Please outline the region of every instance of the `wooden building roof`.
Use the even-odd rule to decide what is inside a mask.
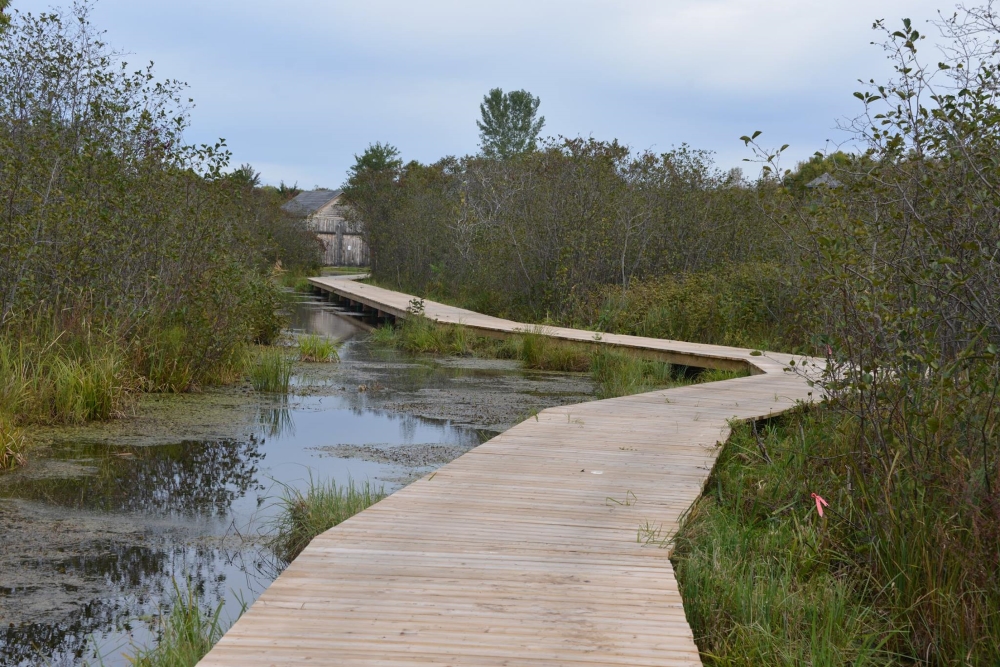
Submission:
[[[291,200],[282,205],[281,209],[293,215],[304,216],[312,215],[330,203],[342,194],[343,190],[315,189],[317,190],[307,191],[301,193]]]

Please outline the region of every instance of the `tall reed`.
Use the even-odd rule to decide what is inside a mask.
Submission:
[[[36,337],[16,338],[0,335],[0,399],[10,418],[16,422],[78,423],[91,420],[105,419],[123,414],[131,403],[134,391],[138,388],[139,380],[131,366],[127,348],[112,337],[101,332],[87,335],[84,341],[74,340],[73,335],[60,333],[44,338]]]

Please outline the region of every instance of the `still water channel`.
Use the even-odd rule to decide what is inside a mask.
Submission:
[[[364,329],[349,315],[319,300],[304,298],[290,312],[291,333],[313,332],[345,340],[339,364],[298,364],[289,397],[258,395],[246,387],[232,387],[195,394],[145,397],[133,417],[105,424],[34,431],[40,445],[25,468],[0,476],[0,665],[126,665],[123,652],[155,641],[156,616],[169,608],[176,587],[198,591],[207,608],[224,604],[222,615],[227,624],[275,578],[282,567],[263,545],[284,490],[305,488],[309,480],[366,481],[393,491],[474,447],[540,408],[589,400],[594,388],[587,377],[574,374],[523,371],[516,362],[449,358],[416,358],[370,347]]]

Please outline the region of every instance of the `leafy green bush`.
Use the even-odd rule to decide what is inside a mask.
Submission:
[[[591,294],[611,285],[626,293],[635,279],[707,271],[722,265],[764,256],[777,262],[793,253],[778,228],[767,219],[757,201],[760,192],[735,172],[723,172],[713,166],[710,153],[682,146],[667,153],[633,152],[616,141],[579,138],[545,142],[538,149],[504,161],[479,157],[445,158],[434,164],[383,162],[376,169],[360,156],[344,190],[355,217],[365,223],[372,257],[372,277],[386,286],[458,303],[476,310],[523,321],[566,320]]]
[[[805,310],[796,308],[800,299],[797,288],[791,286],[781,267],[764,262],[722,265],[711,271],[633,281],[627,292],[608,287],[593,295],[586,306],[576,313],[576,318],[606,331],[642,336],[708,343],[758,349],[793,349],[804,345],[801,319]]]

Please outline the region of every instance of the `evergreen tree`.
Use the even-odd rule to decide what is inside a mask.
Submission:
[[[506,94],[499,88],[494,88],[485,96],[480,108],[482,120],[476,122],[480,131],[481,149],[486,156],[506,159],[515,155],[535,150],[538,136],[544,124],[544,117],[535,118],[541,100],[525,90],[512,91]]]

